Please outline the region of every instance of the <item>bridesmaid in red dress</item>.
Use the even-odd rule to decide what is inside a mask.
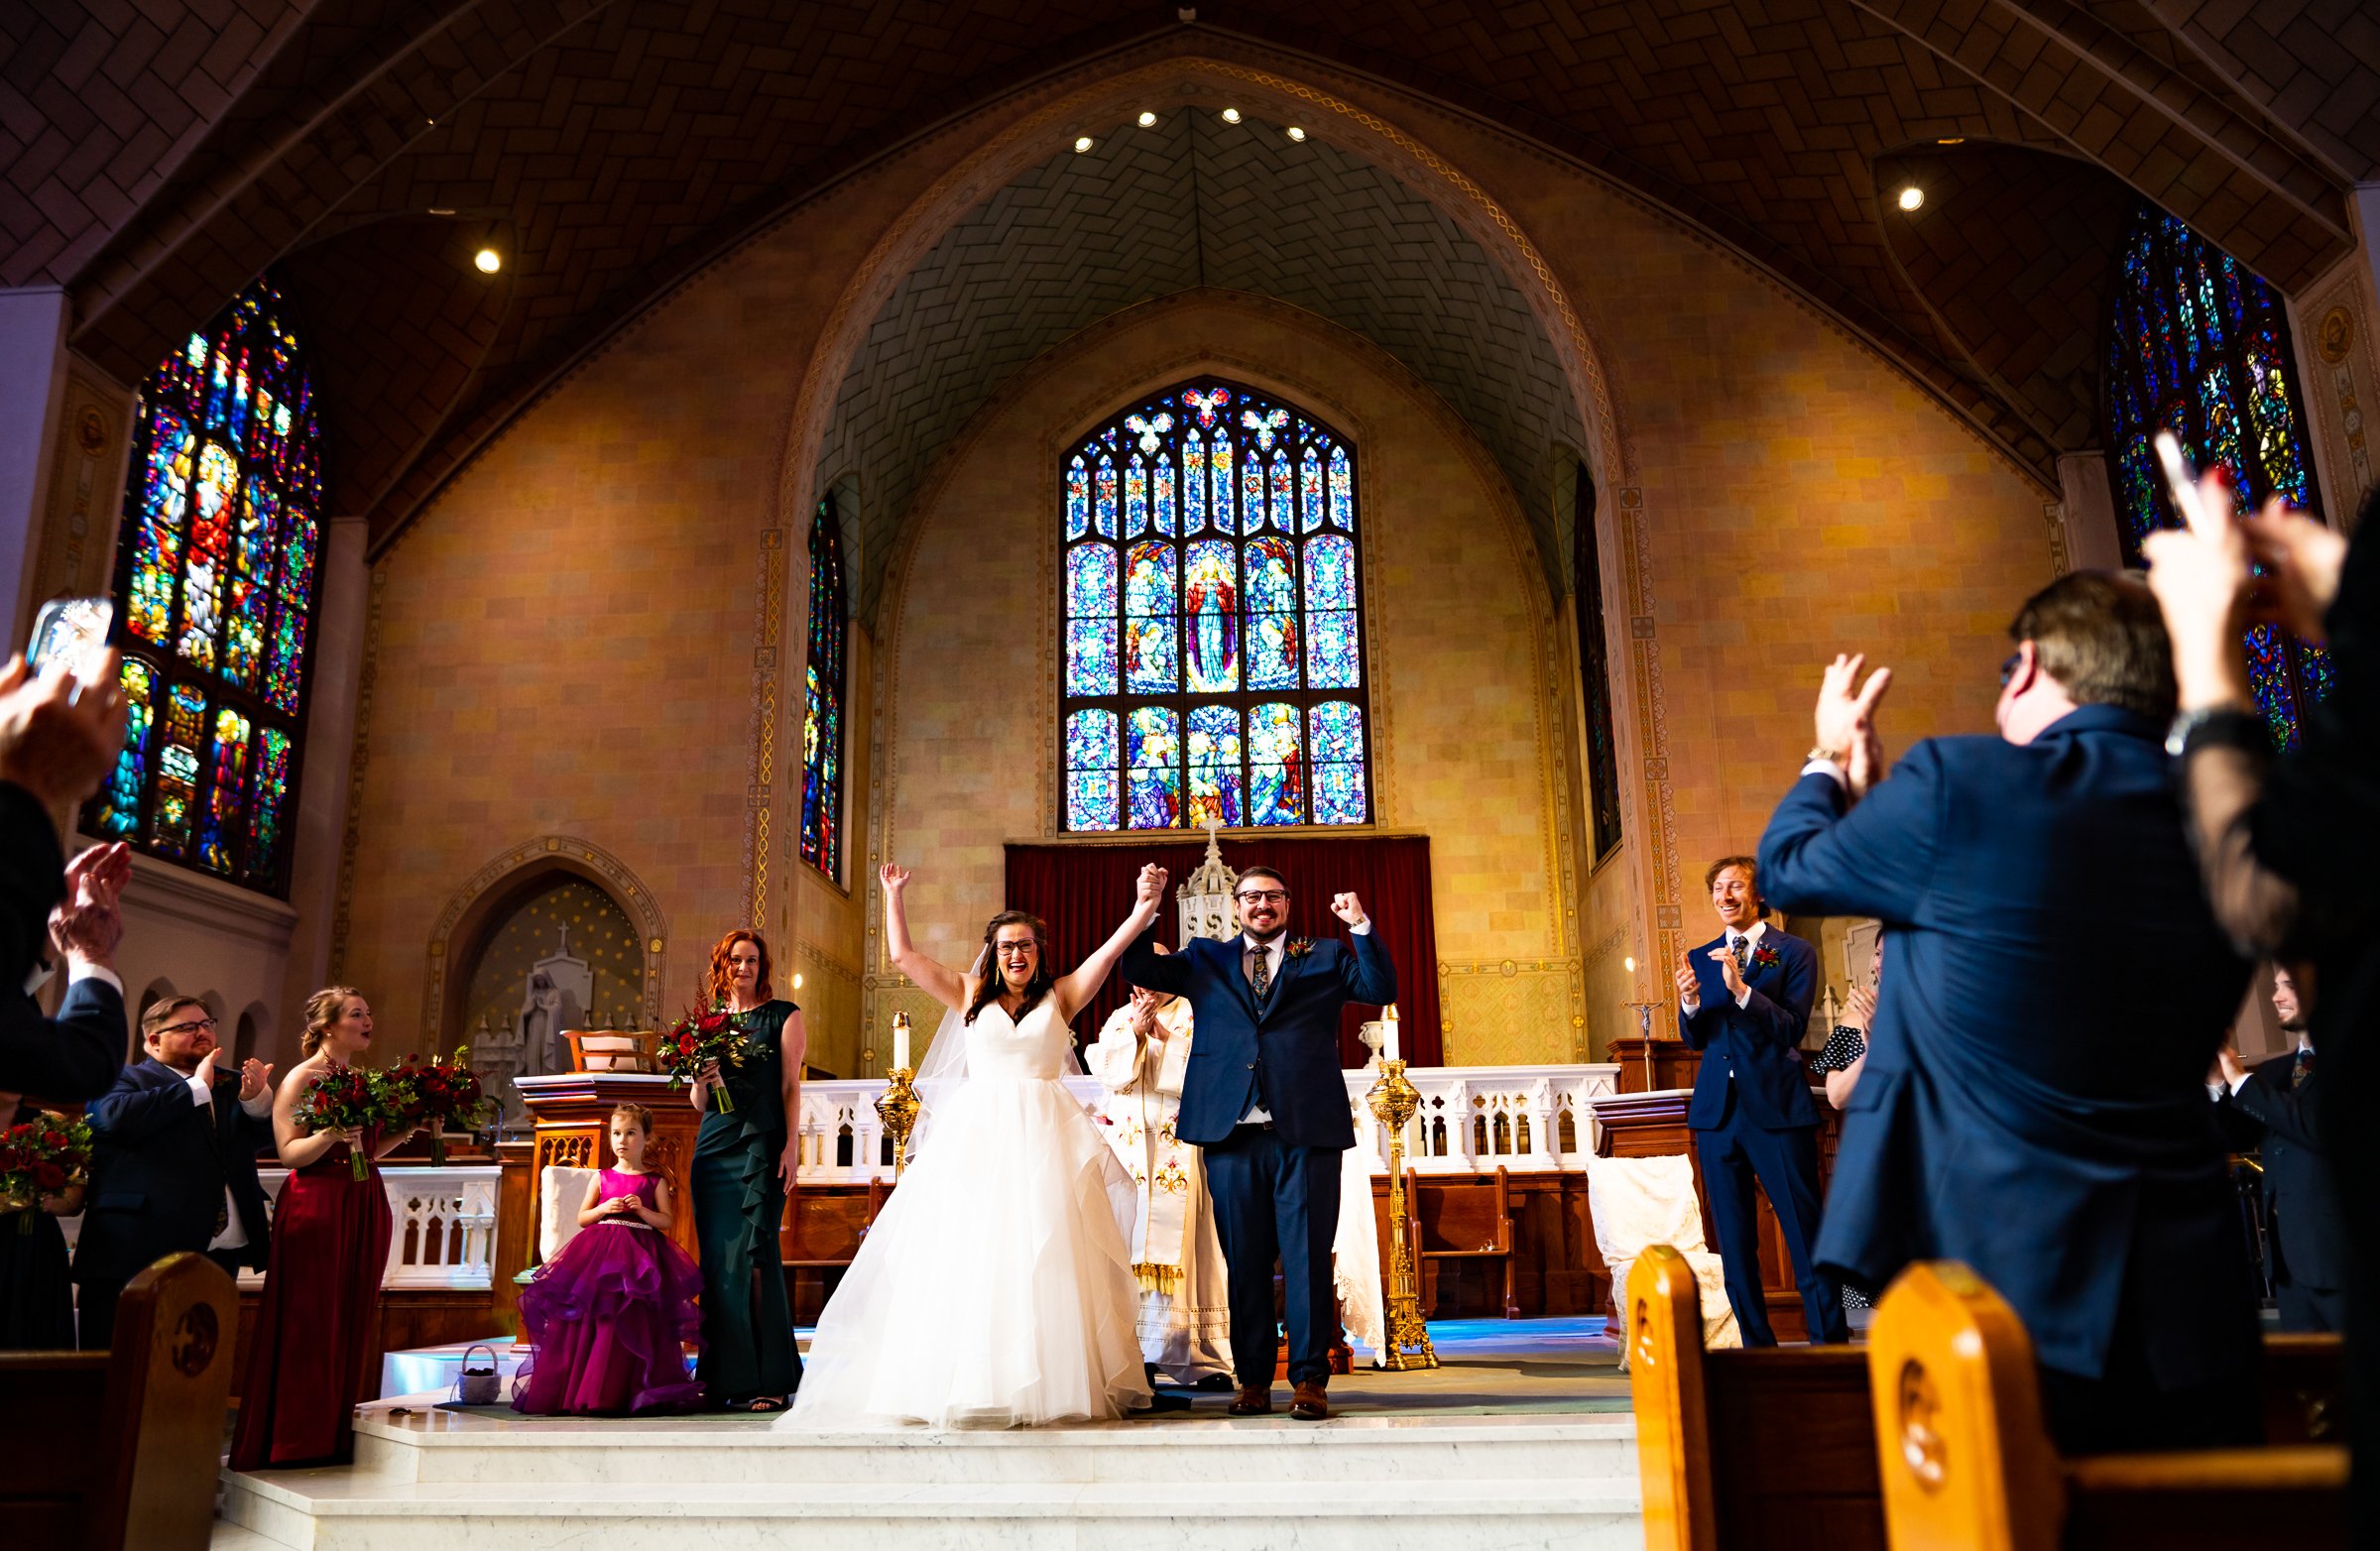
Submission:
[[[232,1467],[242,1470],[341,1463],[352,1460],[352,1409],[375,1385],[372,1374],[379,1290],[392,1236],[392,1216],[376,1165],[361,1182],[353,1178],[349,1149],[362,1145],[374,1160],[400,1146],[410,1133],[376,1131],[361,1138],[344,1130],[307,1133],[295,1118],[312,1082],[331,1064],[354,1065],[369,1047],[373,1025],[368,1004],[353,987],[330,987],[307,999],[301,1060],[280,1084],[273,1115],[280,1161],[290,1170],[274,1212],[267,1277],[231,1454]]]

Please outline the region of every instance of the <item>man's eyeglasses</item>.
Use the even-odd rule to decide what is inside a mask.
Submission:
[[[203,1019],[168,1025],[157,1030],[160,1036],[167,1034],[196,1031],[204,1031],[211,1034],[218,1026],[216,1020],[210,1017]]]
[[[1280,904],[1286,901],[1288,895],[1282,891],[1243,892],[1235,896],[1242,902],[1248,904],[1262,903]]]
[[[1999,685],[2004,688],[2009,684],[2022,663],[2023,657],[2021,652],[2011,655],[2001,665],[1999,676]]]

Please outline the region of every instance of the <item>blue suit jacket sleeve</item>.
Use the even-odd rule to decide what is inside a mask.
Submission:
[[[2231,1097],[2233,1105],[2267,1132],[2311,1151],[2321,1152],[2320,1133],[2316,1119],[2320,1105],[2306,1103],[2306,1091],[2291,1087],[2289,1074],[2294,1058],[2280,1056],[2260,1065]]]
[[[0,1001],[0,1087],[60,1102],[83,1102],[106,1093],[122,1068],[127,1032],[122,997],[108,982],[90,977],[70,986],[56,1017],[45,1017],[32,997],[18,990]]]
[[[1392,960],[1379,941],[1376,922],[1372,930],[1360,933],[1350,931],[1348,939],[1353,951],[1341,959],[1339,969],[1349,1000],[1359,1003],[1384,1006],[1395,1001],[1397,996],[1397,980]]]
[[[119,1075],[113,1089],[90,1105],[86,1115],[95,1134],[120,1143],[136,1144],[149,1139],[198,1108],[185,1080],[159,1082],[137,1068],[127,1068]]]
[[[1128,945],[1123,955],[1121,968],[1125,980],[1131,986],[1158,992],[1177,995],[1187,991],[1194,971],[1186,951],[1167,955],[1157,953],[1154,925]]]
[[[1940,844],[1940,802],[1945,780],[1936,745],[1922,741],[1853,808],[1840,783],[1821,773],[1802,776],[1779,803],[1759,844],[1757,857],[1760,893],[1771,905],[1796,914],[1868,915],[1891,921],[1912,921],[1932,880]]]

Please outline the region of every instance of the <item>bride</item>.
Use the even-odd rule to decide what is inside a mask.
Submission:
[[[959,974],[917,950],[908,936],[903,895],[909,872],[888,862],[882,869],[890,955],[902,971],[950,1010],[919,1073],[923,1113],[917,1154],[819,1318],[802,1383],[783,1425],[807,1428],[913,1422],[940,1427],[1006,1427],[1117,1416],[1151,1403],[1137,1336],[1138,1287],[1130,1268],[1129,1238],[1137,1213],[1134,1187],[1095,1123],[1059,1079],[1071,1062],[1069,1020],[1095,994],[1126,946],[1148,928],[1161,902],[1164,873],[1148,869],[1131,915],[1071,975],[1058,979],[1047,964],[1044,923],[1022,911],[1003,911],[988,922],[977,973]]]

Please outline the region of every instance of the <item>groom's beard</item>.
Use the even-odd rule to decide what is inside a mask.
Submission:
[[[1244,933],[1252,942],[1258,945],[1268,945],[1285,933],[1285,925],[1276,927],[1267,933],[1260,933],[1253,927],[1244,927]]]

